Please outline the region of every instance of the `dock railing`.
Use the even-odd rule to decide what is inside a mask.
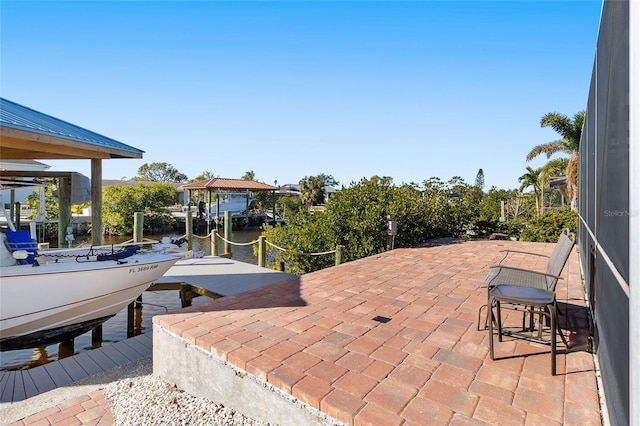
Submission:
[[[258,245],[258,266],[262,267],[266,267],[266,260],[267,246],[271,247],[277,250],[298,256],[318,256],[335,254],[335,266],[341,264],[343,260],[343,252],[344,246],[339,245],[333,250],[328,251],[311,253],[295,252],[277,245],[267,240],[265,236],[261,235],[255,240],[247,242],[234,242],[223,236],[214,230],[205,236],[191,235],[195,238],[206,239],[211,239],[211,253],[215,256],[222,256],[218,253],[217,240],[224,242],[225,252],[223,256],[228,257],[232,256],[230,246],[247,246]],[[182,237],[190,240],[188,234]]]
[[[187,219],[186,234],[179,238],[187,240],[187,250],[192,250],[193,246],[193,238],[206,239],[210,239],[211,249],[212,256],[222,256],[232,258],[231,246],[247,246],[258,244],[258,266],[262,267],[266,267],[266,261],[267,245],[275,249],[297,256],[319,256],[335,254],[335,265],[337,266],[343,262],[343,256],[344,246],[339,245],[333,250],[313,253],[295,252],[277,245],[271,242],[267,241],[264,235],[259,236],[256,240],[245,242],[234,242],[230,240],[231,230],[231,216],[229,211],[225,212],[224,229],[224,236],[219,234],[215,229],[205,236],[201,236],[193,234],[193,228],[191,225],[191,212],[187,211]],[[134,215],[134,238],[129,242],[143,242],[143,226],[144,214],[137,211]],[[224,242],[224,254],[218,253],[218,247],[217,240]],[[280,265],[280,270],[284,270],[284,266]]]

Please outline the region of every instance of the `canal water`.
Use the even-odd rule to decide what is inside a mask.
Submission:
[[[26,369],[57,360],[64,357],[93,349],[92,342],[92,333],[88,332],[74,339],[74,344],[72,349],[54,344],[37,348],[12,351],[0,352],[0,370]],[[182,308],[178,289],[166,291],[145,291],[142,296],[142,324],[136,324],[137,334],[152,333],[152,317],[161,314]],[[108,320],[103,325],[103,334],[102,347],[123,340],[127,338],[127,308]],[[253,253],[253,245],[239,246],[231,245],[232,259],[251,264],[257,264],[257,258]],[[254,241],[261,235],[261,230],[249,230],[245,231],[233,231],[230,240],[236,243],[242,243]],[[206,256],[211,254],[210,239],[194,236],[193,245],[194,251],[202,251]],[[116,244],[131,239],[130,235],[125,237],[105,237],[104,244]],[[192,304],[196,305],[211,300],[205,296],[200,296],[193,299]],[[160,240],[163,235],[144,236],[146,238]],[[79,238],[73,247],[87,242]],[[177,239],[181,235],[164,235]],[[223,248],[220,244],[218,252],[223,253]]]

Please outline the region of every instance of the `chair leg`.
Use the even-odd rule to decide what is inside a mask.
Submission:
[[[487,305],[487,314],[489,317],[488,326],[489,340],[489,344],[490,354],[491,360],[495,360],[494,352],[493,329],[493,315],[492,302],[491,299]]]
[[[569,349],[569,345],[565,337],[565,336],[560,327],[559,321],[557,321],[557,316],[559,313],[559,311],[556,305],[556,322],[557,332],[559,333],[562,340],[566,348]]]
[[[556,334],[557,329],[556,324],[556,308],[555,304],[549,306],[550,317],[551,325],[551,372],[552,376],[556,375]]]
[[[495,301],[496,307],[496,319],[498,331],[498,342],[502,342],[502,330],[501,309],[500,302],[501,301],[497,300]]]
[[[482,310],[488,306],[486,303],[485,305],[481,305],[478,310],[478,314],[477,329],[479,331],[481,331],[480,325],[481,317]],[[487,327],[487,320],[485,316],[485,322],[484,329],[488,328]],[[487,311],[487,318],[488,316],[489,315]]]

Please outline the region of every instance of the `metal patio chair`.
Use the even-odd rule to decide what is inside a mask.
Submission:
[[[488,289],[488,304],[480,307],[478,314],[478,328],[483,307],[487,307],[487,314],[485,325],[488,323],[491,359],[494,360],[493,328],[496,323],[498,332],[498,339],[502,342],[502,334],[501,309],[506,308],[518,310],[523,312],[523,329],[525,329],[525,315],[529,315],[530,323],[529,330],[533,333],[533,321],[535,316],[540,317],[538,332],[540,340],[542,336],[543,317],[550,320],[552,362],[552,375],[556,373],[556,331],[560,334],[564,344],[568,349],[568,344],[557,322],[558,313],[556,303],[555,288],[575,242],[575,235],[567,229],[561,235],[547,264],[546,272],[540,272],[501,265],[491,267],[489,272],[483,283]],[[492,313],[495,306],[496,316]]]

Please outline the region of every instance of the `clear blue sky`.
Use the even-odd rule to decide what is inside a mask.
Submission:
[[[570,116],[586,107],[601,8],[601,1],[388,1],[245,2],[193,1],[42,2],[1,1],[1,96],[146,151],[142,160],[103,160],[103,176],[107,179],[131,178],[143,163],[168,162],[191,179],[206,170],[220,177],[240,178],[246,171],[254,171],[258,181],[296,184],[303,177],[321,173],[333,175],[343,185],[376,175],[391,176],[396,184],[423,181],[435,175],[446,181],[457,174],[473,185],[478,168],[485,171],[485,187],[516,188],[526,166],[541,166],[546,158],[527,163],[524,156],[535,145],[557,139],[557,133],[539,126],[540,117],[553,110]],[[90,160],[46,161],[55,170],[74,170],[90,176]]]

